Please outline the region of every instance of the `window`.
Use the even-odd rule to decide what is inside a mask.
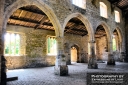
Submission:
[[[4,37],[5,42],[5,46],[4,53],[6,55],[19,55],[20,47],[20,35],[15,33],[6,33]]]
[[[120,15],[118,11],[115,11],[115,20],[116,22],[120,22]]]
[[[47,51],[48,55],[57,55],[57,49],[56,40],[54,36],[48,36],[47,39]]]
[[[100,2],[100,16],[107,18],[107,6],[102,2]]]
[[[114,34],[113,37],[113,51],[114,51],[118,50],[116,48],[116,40]]]
[[[75,5],[84,9],[86,8],[86,0],[72,0],[72,3]]]

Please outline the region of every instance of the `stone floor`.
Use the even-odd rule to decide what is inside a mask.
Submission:
[[[34,68],[26,69],[8,70],[7,75],[7,77],[11,77],[18,76],[18,80],[7,82],[7,85],[87,85],[86,82],[86,76],[87,72],[127,72],[128,74],[128,63],[126,63],[116,62],[116,65],[114,66],[109,66],[105,64],[107,63],[98,63],[98,69],[89,69],[87,68],[87,64],[81,63],[75,63],[72,65],[68,65],[69,71],[69,75],[67,76],[62,76],[54,75],[54,68],[52,67]]]

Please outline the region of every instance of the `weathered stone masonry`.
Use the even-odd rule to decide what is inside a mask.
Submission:
[[[108,50],[111,56],[110,57],[112,56],[112,38],[113,30],[117,28],[118,28],[121,30],[122,38],[122,52],[126,53],[125,52],[125,30],[124,19],[122,16],[121,10],[116,7],[114,8],[119,11],[121,16],[121,21],[120,23],[116,23],[114,20],[114,13],[111,9],[110,3],[106,0],[100,0],[106,4],[108,9],[108,18],[106,19],[100,16],[99,5],[99,0],[95,1],[97,2],[92,4],[91,0],[86,0],[86,9],[82,9],[76,6],[72,5],[71,0],[6,0],[2,0],[0,6],[0,13],[1,21],[0,19],[1,39],[2,37],[2,30],[6,29],[7,27],[7,21],[10,16],[14,11],[23,6],[30,5],[35,5],[41,9],[49,18],[53,25],[55,29],[55,33],[56,37],[60,37],[64,38],[64,32],[65,26],[68,21],[67,17],[69,18],[77,17],[78,18],[83,22],[86,27],[89,34],[88,43],[91,42],[92,46],[91,52],[94,52],[95,46],[93,45],[95,42],[94,34],[96,30],[96,29],[99,25],[103,25],[104,28],[107,34],[108,44]],[[97,68],[96,59],[95,54],[93,53],[89,56],[93,56],[89,58],[92,60],[89,63],[89,68]],[[1,44],[0,50],[1,54],[2,56],[3,54],[3,45]],[[44,51],[41,53],[45,53],[44,48],[34,48],[34,49]],[[27,49],[26,50],[27,55],[31,51],[33,50],[28,51],[29,45],[26,45]],[[82,48],[86,51],[85,47],[82,47],[79,43],[80,48],[82,49]],[[62,49],[58,49],[59,51],[63,50],[64,52],[64,48],[60,48]],[[110,58],[110,62],[108,61],[110,63],[112,63],[111,60],[113,58]],[[33,40],[27,40],[29,42]],[[75,15],[72,17],[71,16],[71,15]],[[1,40],[0,44],[1,42],[2,44],[2,39]],[[79,44],[77,43],[72,43],[75,44]],[[56,60],[54,57],[53,60]],[[85,43],[88,41],[84,41]],[[3,4],[4,2],[5,1],[5,4]],[[29,36],[29,35],[30,34],[26,35]],[[61,42],[63,41],[58,41]],[[69,43],[71,42],[70,40]],[[45,43],[44,41],[43,43]],[[42,45],[41,43],[40,45]],[[61,46],[63,46],[62,44]],[[66,42],[67,44],[67,41]]]

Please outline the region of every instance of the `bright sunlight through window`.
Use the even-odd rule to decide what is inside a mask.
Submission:
[[[107,18],[107,6],[102,2],[100,2],[100,16]]]
[[[57,55],[57,47],[56,40],[54,36],[48,36],[47,39],[47,51],[48,55]]]
[[[77,6],[81,8],[86,9],[86,0],[72,0],[72,3]]]
[[[120,22],[120,15],[118,11],[115,11],[115,20],[116,22]]]
[[[5,43],[5,47],[4,51],[5,55],[19,55],[20,45],[20,35],[15,33],[6,33],[4,37]]]

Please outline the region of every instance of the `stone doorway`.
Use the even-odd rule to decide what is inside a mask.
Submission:
[[[71,48],[71,64],[74,63],[78,62],[77,61],[77,50],[74,46],[72,47]]]
[[[73,45],[72,47],[71,45],[70,51],[70,55],[71,53],[70,58],[71,64],[75,63],[79,63],[80,61],[79,51],[79,47],[77,45]]]

